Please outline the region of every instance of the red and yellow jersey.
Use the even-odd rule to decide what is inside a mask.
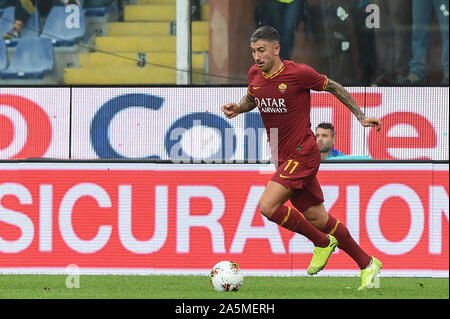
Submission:
[[[318,73],[312,68],[304,64],[298,64],[292,61],[283,60],[283,66],[270,76],[264,73],[255,65],[251,67],[248,73],[248,94],[254,98],[260,113],[270,141],[271,130],[272,128],[272,135],[277,132],[278,145],[273,145],[273,141],[271,141],[272,156],[278,156],[278,161],[285,162],[291,153],[301,150],[305,153],[314,152],[319,152],[317,145],[315,134],[311,131],[310,114],[310,90],[320,91],[324,90],[327,85],[328,81],[327,77]]]

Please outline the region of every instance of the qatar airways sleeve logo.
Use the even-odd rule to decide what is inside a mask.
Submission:
[[[52,126],[48,116],[44,110],[36,103],[26,98],[20,96],[5,94],[0,94],[0,158],[7,159],[20,159],[32,157],[42,157],[47,151],[51,143],[52,135]]]
[[[285,99],[283,98],[257,98],[256,96],[255,101],[257,106],[261,113],[287,113],[287,108],[285,104]]]

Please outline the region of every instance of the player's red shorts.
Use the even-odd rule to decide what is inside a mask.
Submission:
[[[312,206],[320,204],[324,201],[322,190],[316,176],[318,170],[320,165],[320,153],[318,152],[317,156],[309,154],[308,156],[302,155],[298,153],[292,154],[285,162],[278,162],[278,167],[275,173],[272,175],[271,180],[280,184],[289,189],[294,189],[294,193],[290,199],[295,208],[302,212]]]

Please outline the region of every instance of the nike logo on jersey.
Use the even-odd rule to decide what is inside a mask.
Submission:
[[[278,175],[282,178],[289,178],[289,176],[285,176],[282,174]]]

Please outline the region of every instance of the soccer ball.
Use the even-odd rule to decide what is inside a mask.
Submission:
[[[210,280],[211,284],[215,290],[220,292],[231,291],[238,291],[243,283],[243,273],[239,266],[235,262],[229,261],[221,261],[214,266],[211,271],[210,276]]]

